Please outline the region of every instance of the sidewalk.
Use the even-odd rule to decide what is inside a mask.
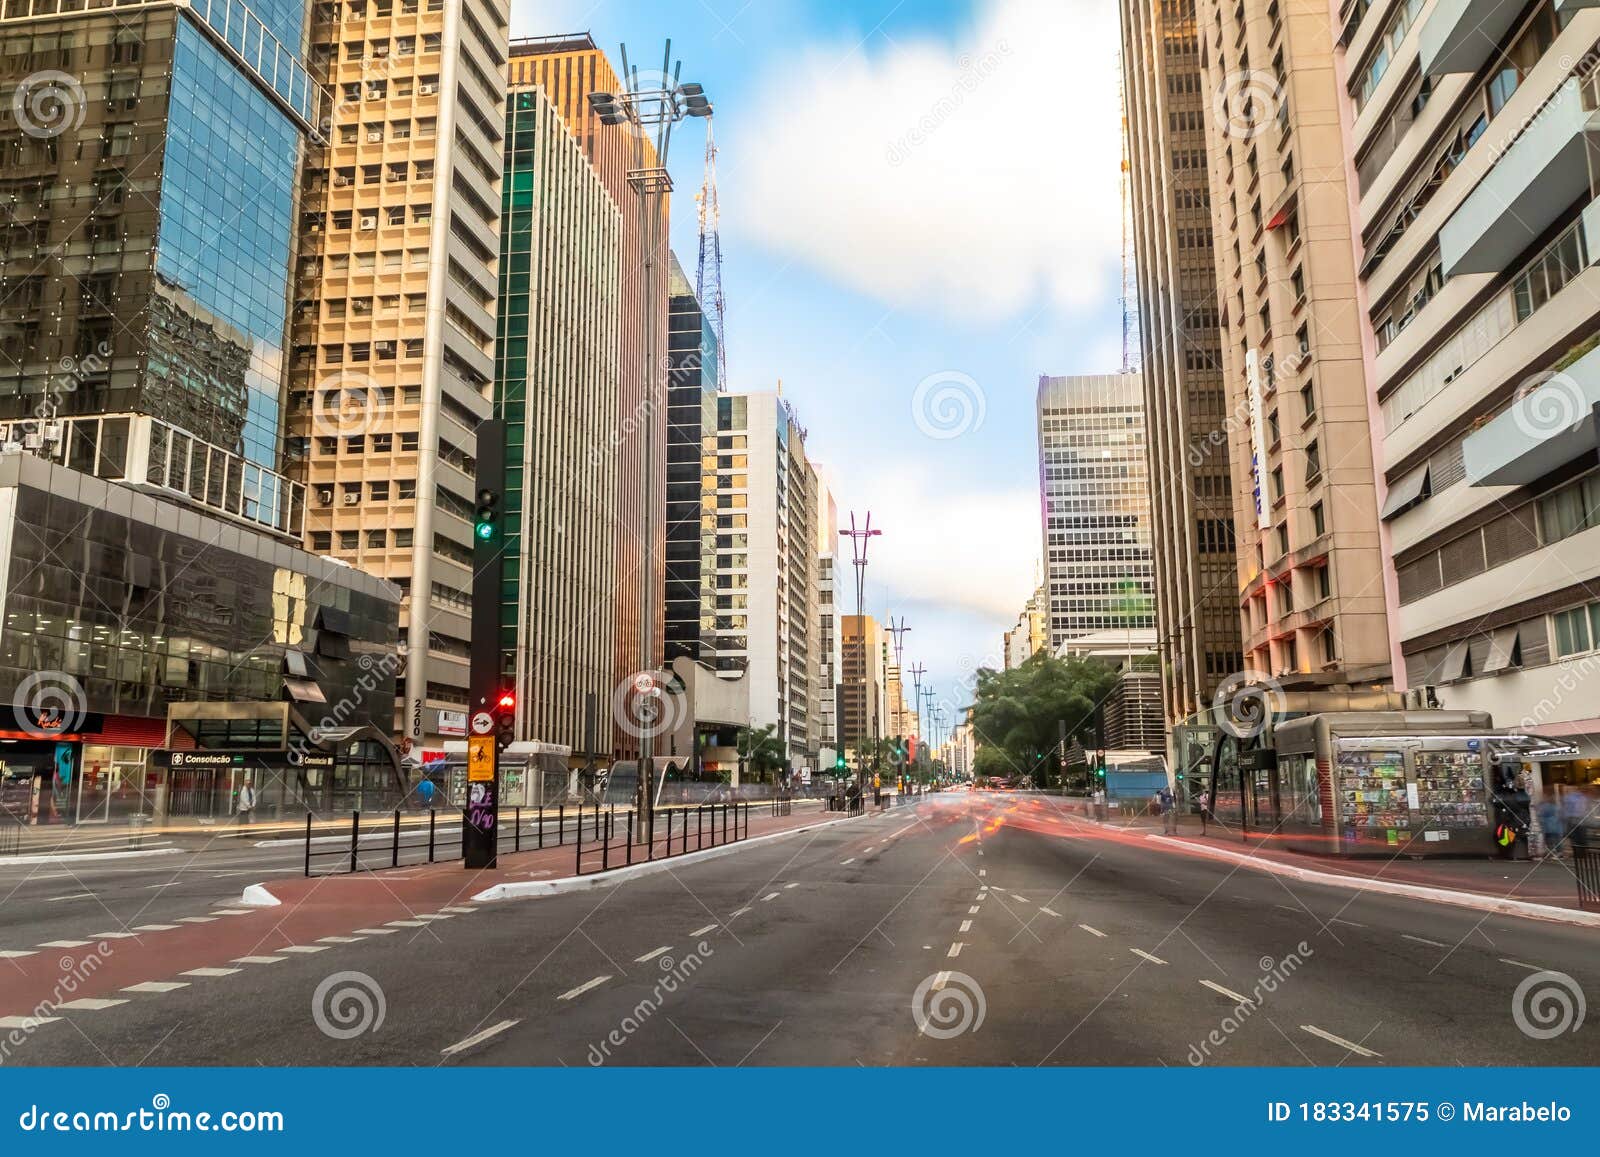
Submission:
[[[1253,858],[1338,875],[1408,884],[1576,910],[1578,906],[1577,885],[1569,861],[1511,861],[1486,856],[1479,858],[1416,858],[1400,855],[1392,857],[1348,858],[1285,850],[1277,845],[1283,837],[1224,829],[1215,821],[1208,822],[1203,835],[1199,816],[1187,814],[1179,816],[1177,842],[1247,854]],[[1113,811],[1102,825],[1146,836],[1161,836],[1163,829],[1160,816],[1136,815],[1118,819]],[[1090,820],[1080,800],[1061,799],[1048,802]]]

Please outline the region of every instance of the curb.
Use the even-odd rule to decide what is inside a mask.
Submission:
[[[863,818],[874,813],[864,813],[863,816],[847,816],[762,835],[700,851],[632,865],[590,875],[566,877],[554,880],[518,882],[495,885],[470,897],[472,902],[490,902],[541,897],[608,886],[641,876],[653,874],[688,864],[716,859],[757,845],[814,831]]]
[[[272,895],[263,884],[253,884],[247,886],[243,891],[238,903],[244,906],[253,907],[265,907],[280,906],[282,902]]]
[[[1371,892],[1418,900],[1425,900],[1470,909],[1585,927],[1600,927],[1600,912],[1590,912],[1483,894],[1329,872],[1286,864],[1220,848],[1197,844],[1183,837],[1172,837],[1150,832],[1145,838],[1269,873],[1289,877],[1305,882],[1363,892]]]
[[[153,849],[95,852],[19,855],[0,859],[0,867],[18,864],[44,864],[121,859],[173,854],[187,854],[186,849],[175,847],[166,847]]]

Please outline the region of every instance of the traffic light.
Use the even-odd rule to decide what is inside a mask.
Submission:
[[[496,745],[498,750],[505,750],[515,739],[515,718],[516,698],[514,692],[508,690],[500,693],[495,703],[494,710],[496,725]]]
[[[494,539],[500,531],[501,505],[501,497],[499,493],[489,488],[481,488],[478,493],[475,521],[475,535],[478,540],[488,541]]]
[[[837,752],[835,766],[837,771],[844,771],[848,768],[846,757],[843,751]]]

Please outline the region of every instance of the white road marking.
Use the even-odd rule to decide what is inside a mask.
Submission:
[[[28,957],[36,954],[36,950],[0,950],[0,959],[18,959]]]
[[[1379,1057],[1381,1054],[1344,1039],[1313,1025],[1300,1025],[1302,1030],[1364,1057]]]
[[[641,963],[646,962],[671,950],[671,945],[663,945],[645,954],[635,958],[635,962]]]
[[[597,976],[574,988],[560,995],[557,999],[564,1001],[570,1000],[608,981],[611,977],[607,975]]]
[[[986,869],[979,869],[978,872],[979,877],[986,877],[987,874]]]
[[[1059,918],[1062,914],[1046,906],[1040,906],[1040,912],[1055,917]]]
[[[964,933],[970,931],[973,921],[969,919],[962,921],[958,931]]]
[[[969,915],[973,914],[977,914],[980,910],[980,905],[975,904],[969,907]]]
[[[1153,964],[1164,965],[1168,963],[1164,960],[1140,949],[1134,948],[1129,951]]]
[[[937,991],[943,988],[952,975],[950,971],[942,971],[937,973],[931,991]]]
[[[362,941],[365,937],[357,936],[327,936],[318,938],[318,943],[335,944],[345,944],[354,943]]]
[[[695,937],[702,936],[719,928],[720,924],[716,923],[712,923],[695,930],[689,934]]]
[[[7,1029],[30,1029],[35,1026],[54,1022],[60,1018],[54,1017],[0,1016],[0,1028]]]
[[[416,928],[425,926],[425,922],[420,920],[395,920],[387,922],[388,926],[396,928]]]
[[[242,969],[215,967],[201,967],[182,972],[180,975],[202,978],[210,978],[227,976],[239,973]]]
[[[767,902],[779,896],[779,892],[773,891],[761,897],[762,902]]]
[[[249,914],[255,910],[250,909],[246,909],[224,908],[226,909],[214,909],[212,914],[221,916],[224,915],[232,915]]]
[[[1105,938],[1106,934],[1092,927],[1084,924],[1077,925],[1083,930],[1093,935],[1098,938]]]
[[[286,946],[272,950],[276,952],[302,954],[310,954],[328,950],[326,945],[296,945]]]
[[[786,884],[784,887],[785,890],[792,889],[798,886],[800,882],[797,881]]]
[[[365,935],[382,935],[395,934],[398,929],[388,928],[360,928],[353,931],[357,933]]]
[[[92,941],[82,940],[52,940],[54,941],[42,942],[37,946],[41,948],[76,948],[89,945]]]
[[[1435,947],[1444,948],[1450,947],[1449,945],[1441,942],[1409,934],[1401,934],[1401,938]]]
[[[954,942],[948,951],[947,956],[952,958],[959,956],[963,946],[963,942]]]
[[[441,1055],[446,1056],[454,1055],[472,1047],[520,1023],[519,1019],[507,1019],[489,1027],[441,1050]]]
[[[279,963],[286,959],[285,957],[275,956],[252,955],[238,958],[233,958],[232,963],[263,965]]]
[[[147,924],[134,927],[133,931],[138,932],[149,932],[171,930],[175,930],[181,926],[174,924]]]
[[[154,994],[170,992],[185,987],[189,987],[189,982],[158,981],[149,981],[123,987],[121,991],[129,993],[150,993]]]
[[[730,915],[730,919],[749,912],[752,911],[752,907],[746,906],[735,910]]]
[[[451,914],[441,912],[433,914],[418,914],[417,919],[425,922],[429,922],[446,919],[453,918]]]
[[[217,918],[216,916],[207,915],[205,916],[187,916],[178,918],[182,923],[197,924],[210,922],[214,922]]]
[[[92,998],[82,998],[64,1003],[54,1006],[59,1010],[76,1010],[97,1011],[117,1006],[129,1002],[122,999]]]
[[[442,912],[448,912],[458,914],[470,914],[481,910],[475,907],[452,906],[448,906],[441,909]]]
[[[112,939],[120,939],[137,938],[138,933],[123,931],[94,932],[91,935],[94,941]]]
[[[855,857],[851,857],[841,861],[840,866],[844,866],[849,864],[855,861]]]
[[[1528,963],[1509,958],[1498,958],[1502,962],[1514,966],[1537,972],[1546,971],[1542,966]]]
[[[1301,913],[1305,911],[1302,907],[1298,906],[1279,903],[1275,905],[1278,908],[1296,913]]]
[[[47,898],[46,897],[45,902],[54,902],[69,901],[95,897],[95,893],[91,892],[79,892],[81,893],[70,894]]]
[[[1030,903],[1030,901],[1024,896],[1019,893],[1013,892],[1011,895],[1014,901],[1021,903]]]
[[[1251,1005],[1255,1003],[1245,996],[1205,978],[1198,983],[1241,1004]]]
[[[1330,922],[1343,924],[1352,927],[1361,928],[1365,928],[1367,925],[1335,917]]]

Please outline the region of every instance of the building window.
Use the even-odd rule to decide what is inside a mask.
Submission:
[[[1594,649],[1594,641],[1600,637],[1600,602],[1586,605],[1552,615],[1555,631],[1556,653],[1558,657],[1567,657]]]
[[[1321,537],[1326,531],[1324,505],[1319,501],[1311,507],[1311,513],[1313,532],[1314,537]]]

